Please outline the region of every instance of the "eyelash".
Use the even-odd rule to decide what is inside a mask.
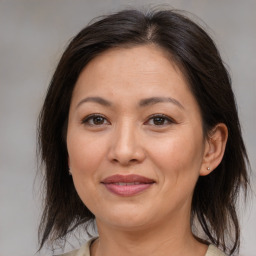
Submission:
[[[174,119],[170,118],[170,117],[163,114],[153,114],[155,115],[151,115],[148,120],[149,121],[144,122],[147,123],[151,120],[153,120],[157,118],[161,118],[165,123],[167,120],[167,123],[163,124],[152,124],[150,125],[159,126],[164,126],[169,124],[173,124],[177,123]]]
[[[92,114],[86,117],[82,120],[82,124],[88,124],[90,126],[99,126],[99,124],[94,124],[90,124],[89,122],[94,120],[95,118],[99,118],[99,117],[103,119],[105,120],[103,121],[107,120],[106,117],[102,116],[104,115],[98,114]],[[102,124],[100,124],[100,125],[104,125]]]
[[[100,114],[91,114],[83,119],[81,123],[84,124],[91,126],[99,126],[104,125],[105,120],[109,126],[110,122],[106,119],[106,117]],[[164,121],[164,124],[151,124],[149,125],[156,126],[164,126],[169,124],[173,124],[177,123],[175,120],[163,114],[154,114],[153,116],[152,114],[144,124],[147,124],[151,121],[149,120],[153,120],[157,118],[159,119],[160,117],[161,121]],[[93,121],[91,122],[95,121],[96,118],[102,118],[103,122],[104,123],[99,124],[91,123],[89,122]],[[166,122],[167,120],[167,124]]]

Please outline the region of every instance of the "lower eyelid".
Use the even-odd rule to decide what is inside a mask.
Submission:
[[[174,122],[171,122],[167,120],[167,123],[165,120],[163,124],[155,124],[153,123],[152,125],[152,123],[148,125],[159,127],[163,126],[161,127],[172,124]],[[153,121],[152,120],[152,122],[153,122]]]
[[[154,115],[148,118],[148,122],[147,120],[146,123],[149,122],[149,121],[154,119],[155,118],[161,118],[165,119],[165,123],[167,120],[168,124],[177,123],[175,120],[165,115],[161,114],[157,115]]]
[[[96,117],[100,117],[104,119],[104,124],[107,120],[108,124],[109,122],[106,117],[100,114],[92,114],[90,115],[89,115],[82,119],[81,122],[83,124],[89,124],[90,121],[94,118]],[[91,124],[89,125],[93,126],[93,124]]]
[[[96,114],[91,114],[81,119],[81,124],[93,126],[99,126],[109,124],[107,125],[111,124],[107,118],[104,115],[95,113]],[[168,116],[161,114],[156,114],[154,115],[149,117],[146,122],[142,123],[145,124],[146,124],[150,122],[150,121],[153,122],[153,119],[156,118],[163,118],[165,123],[161,125],[160,123],[159,125],[153,124],[150,125],[154,126],[162,126],[170,124],[174,124],[177,123],[174,119]],[[96,117],[100,117],[104,119],[104,120],[102,124],[91,124],[88,122],[93,122],[93,120],[92,119]]]

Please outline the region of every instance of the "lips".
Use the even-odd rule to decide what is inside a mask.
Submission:
[[[155,182],[154,180],[138,175],[114,175],[104,179],[101,183],[111,192],[117,195],[122,196],[132,196],[142,192],[150,188]]]

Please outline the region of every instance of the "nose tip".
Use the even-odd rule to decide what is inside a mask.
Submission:
[[[116,137],[112,140],[109,155],[109,160],[114,163],[118,163],[122,165],[130,165],[142,162],[145,158],[145,153],[142,145],[141,140],[134,130],[131,130],[126,128],[113,136]]]
[[[118,163],[125,166],[128,165],[130,165],[142,162],[144,158],[141,153],[140,156],[138,153],[134,152],[129,153],[127,152],[120,152],[120,151],[112,157],[111,156],[111,161],[115,163]]]

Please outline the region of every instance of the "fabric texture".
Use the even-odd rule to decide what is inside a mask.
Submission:
[[[59,255],[57,256],[90,256],[90,247],[91,243],[97,238],[93,238],[86,243],[79,249],[74,251]],[[208,249],[205,255],[206,256],[225,256],[225,254],[216,247],[213,245],[209,245]]]
[[[216,247],[213,245],[209,245],[208,249],[205,255],[206,256],[225,256],[225,254]]]

